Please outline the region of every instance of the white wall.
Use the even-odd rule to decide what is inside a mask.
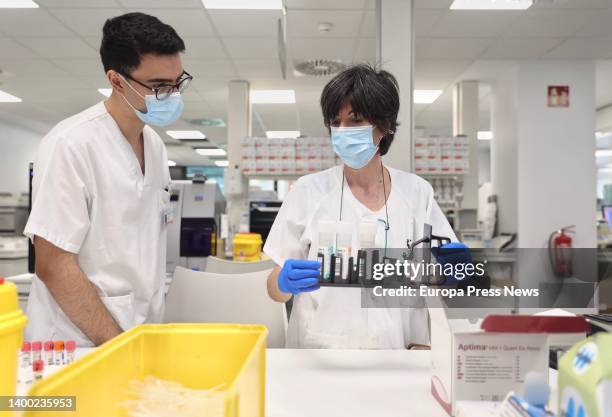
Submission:
[[[24,123],[8,121],[6,115],[0,115],[0,191],[7,191],[16,194],[28,191],[28,167],[29,163],[34,161],[39,143],[44,135],[43,131],[44,127],[37,126],[33,127],[24,121]]]
[[[517,99],[518,105],[518,185],[519,247],[542,247],[551,232],[563,226],[576,225],[574,241],[575,247],[596,247],[596,232],[595,221],[596,203],[595,129],[595,67],[592,61],[530,61],[521,63],[518,68]],[[548,85],[570,85],[570,106],[566,108],[547,108],[547,89]]]
[[[495,191],[498,195],[500,232],[518,232],[518,246],[522,248],[544,248],[551,232],[564,226],[575,225],[574,247],[596,247],[595,213],[596,209],[595,119],[595,69],[593,61],[525,61],[519,63],[493,86],[492,126],[493,130],[492,151],[492,178]],[[570,89],[570,106],[566,108],[548,108],[547,103],[547,89],[549,85],[568,85]]]

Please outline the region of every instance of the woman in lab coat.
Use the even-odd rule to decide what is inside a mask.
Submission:
[[[321,105],[325,124],[330,130],[333,149],[344,165],[301,177],[287,195],[273,225],[264,248],[265,253],[275,261],[276,266],[268,278],[268,291],[271,298],[285,303],[293,296],[293,306],[287,334],[287,347],[314,348],[365,348],[398,349],[429,343],[429,334],[427,312],[423,305],[416,308],[362,308],[361,288],[346,288],[318,287],[320,265],[316,261],[320,233],[329,230],[331,224],[350,223],[353,231],[352,248],[358,248],[360,224],[368,223],[376,230],[375,247],[406,248],[406,241],[421,238],[424,223],[432,224],[435,234],[456,239],[452,229],[433,197],[433,190],[429,183],[413,174],[384,166],[381,157],[389,152],[398,123],[399,99],[397,82],[391,74],[361,65],[346,69],[327,84],[322,92]]]

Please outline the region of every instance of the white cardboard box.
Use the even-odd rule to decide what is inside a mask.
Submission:
[[[431,387],[432,394],[449,415],[453,416],[457,413],[457,401],[501,401],[510,390],[520,391],[526,373],[533,371],[548,375],[549,344],[547,334],[529,333],[489,333],[480,329],[480,320],[472,323],[466,319],[448,319],[445,308],[429,308],[431,324],[431,337],[433,369]]]

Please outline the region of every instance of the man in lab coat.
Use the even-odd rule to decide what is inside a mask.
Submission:
[[[106,20],[100,51],[103,67],[113,91],[109,98],[59,123],[42,140],[34,167],[32,210],[24,233],[33,240],[36,252],[36,275],[33,279],[27,310],[29,320],[25,338],[32,340],[76,340],[78,346],[99,345],[135,325],[162,321],[166,252],[166,226],[169,210],[169,175],[166,151],[162,140],[149,125],[164,126],[172,123],[180,117],[183,107],[181,93],[193,78],[184,71],[180,54],[185,50],[184,42],[173,28],[154,17],[140,13],[131,13]]]

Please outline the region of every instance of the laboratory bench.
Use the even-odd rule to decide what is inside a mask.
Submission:
[[[267,349],[266,362],[266,417],[311,417],[315,416],[336,417],[399,417],[412,416],[443,417],[448,416],[430,393],[431,361],[430,350],[338,350],[316,349]],[[461,402],[458,408],[457,417],[493,416],[498,403],[482,402]],[[556,371],[551,370],[550,378],[551,390],[551,409],[556,410]],[[76,352],[77,359],[93,349],[79,348]],[[17,394],[25,394],[24,386]]]

